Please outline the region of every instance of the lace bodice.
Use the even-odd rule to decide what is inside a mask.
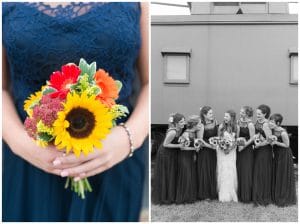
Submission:
[[[266,137],[265,133],[263,129],[263,124],[267,121],[265,121],[262,123],[261,123],[257,121],[256,120],[255,127],[255,133],[257,134],[261,134],[265,139]]]
[[[249,126],[248,128],[249,123],[253,123],[250,121],[243,121],[239,120],[238,123],[238,125],[240,129],[239,137],[245,137],[246,140],[249,140],[250,139],[250,135]]]
[[[208,142],[210,137],[213,137],[218,135],[218,127],[216,123],[216,121],[214,121],[214,125],[212,127],[208,127],[208,125],[205,125],[204,127],[203,140],[207,142]]]
[[[96,61],[98,68],[102,68],[109,72],[114,78],[119,80],[123,83],[123,87],[118,102],[129,106],[128,99],[132,92],[132,82],[135,76],[135,64],[137,59],[141,41],[140,32],[140,4],[135,2],[127,3],[113,2],[115,3],[101,3],[97,2],[83,3],[70,3],[64,6],[60,5],[53,7],[44,3],[20,3],[13,2],[9,3],[3,3],[3,11],[2,15],[3,27],[3,43],[6,53],[10,71],[9,74],[12,87],[12,94],[19,114],[23,120],[26,114],[23,110],[23,103],[27,96],[41,88],[52,72],[59,70],[62,65],[70,62],[79,63],[80,58],[84,58],[89,63]]]

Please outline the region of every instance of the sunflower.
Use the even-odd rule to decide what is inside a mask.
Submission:
[[[94,147],[100,148],[102,147],[101,140],[104,139],[109,132],[113,125],[113,115],[109,111],[109,109],[93,96],[89,96],[85,90],[81,95],[74,93],[68,93],[66,101],[64,104],[64,110],[59,112],[57,120],[53,123],[54,129],[54,133],[55,139],[54,144],[57,145],[58,149],[66,149],[67,154],[72,150],[77,157],[82,152],[86,155],[90,152],[92,152]]]
[[[38,91],[33,94],[30,95],[24,102],[24,109],[27,113],[30,116],[28,117],[32,117],[33,111],[34,106],[38,104],[42,97],[43,96],[42,91],[43,90],[39,91]]]

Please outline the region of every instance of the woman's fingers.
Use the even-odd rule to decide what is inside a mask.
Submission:
[[[52,163],[52,167],[56,168],[54,169],[59,169],[61,170],[70,168],[78,166],[82,164],[83,162],[80,161],[79,163],[77,160],[77,163],[63,164],[59,163],[61,164],[55,165]]]
[[[90,172],[85,173],[85,177],[87,177],[87,178],[98,174],[103,172],[109,168],[111,168],[105,165],[103,165],[94,170],[88,171]]]
[[[105,164],[108,164],[109,160],[106,156],[102,156],[104,157],[99,157],[95,159],[93,159],[78,166],[62,170],[63,171],[59,174],[63,177],[68,176],[76,177],[74,176],[80,176],[81,173],[88,173],[91,171],[96,169],[100,166],[108,166]]]
[[[73,153],[63,156],[58,157],[53,161],[53,165],[57,167],[58,167],[61,165],[72,165],[88,161],[94,158],[95,158],[101,154],[103,150],[101,150],[95,149],[94,152],[87,155],[86,156],[82,154],[78,157],[74,154]]]

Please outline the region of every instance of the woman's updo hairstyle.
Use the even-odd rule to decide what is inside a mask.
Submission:
[[[209,111],[212,109],[210,106],[203,106],[200,111],[200,117],[202,124],[206,125],[204,124],[206,124],[204,114],[205,116],[208,112]]]
[[[265,118],[268,119],[270,115],[271,111],[270,107],[267,105],[263,104],[259,106],[258,107],[257,109],[261,110],[264,115],[265,113]]]

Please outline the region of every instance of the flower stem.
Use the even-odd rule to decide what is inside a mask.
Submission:
[[[92,192],[92,188],[87,178],[82,179],[76,182],[75,180],[74,182],[74,178],[70,177],[68,177],[65,184],[65,188],[68,188],[70,183],[70,189],[76,193],[81,199],[85,199],[85,193],[88,192]]]

